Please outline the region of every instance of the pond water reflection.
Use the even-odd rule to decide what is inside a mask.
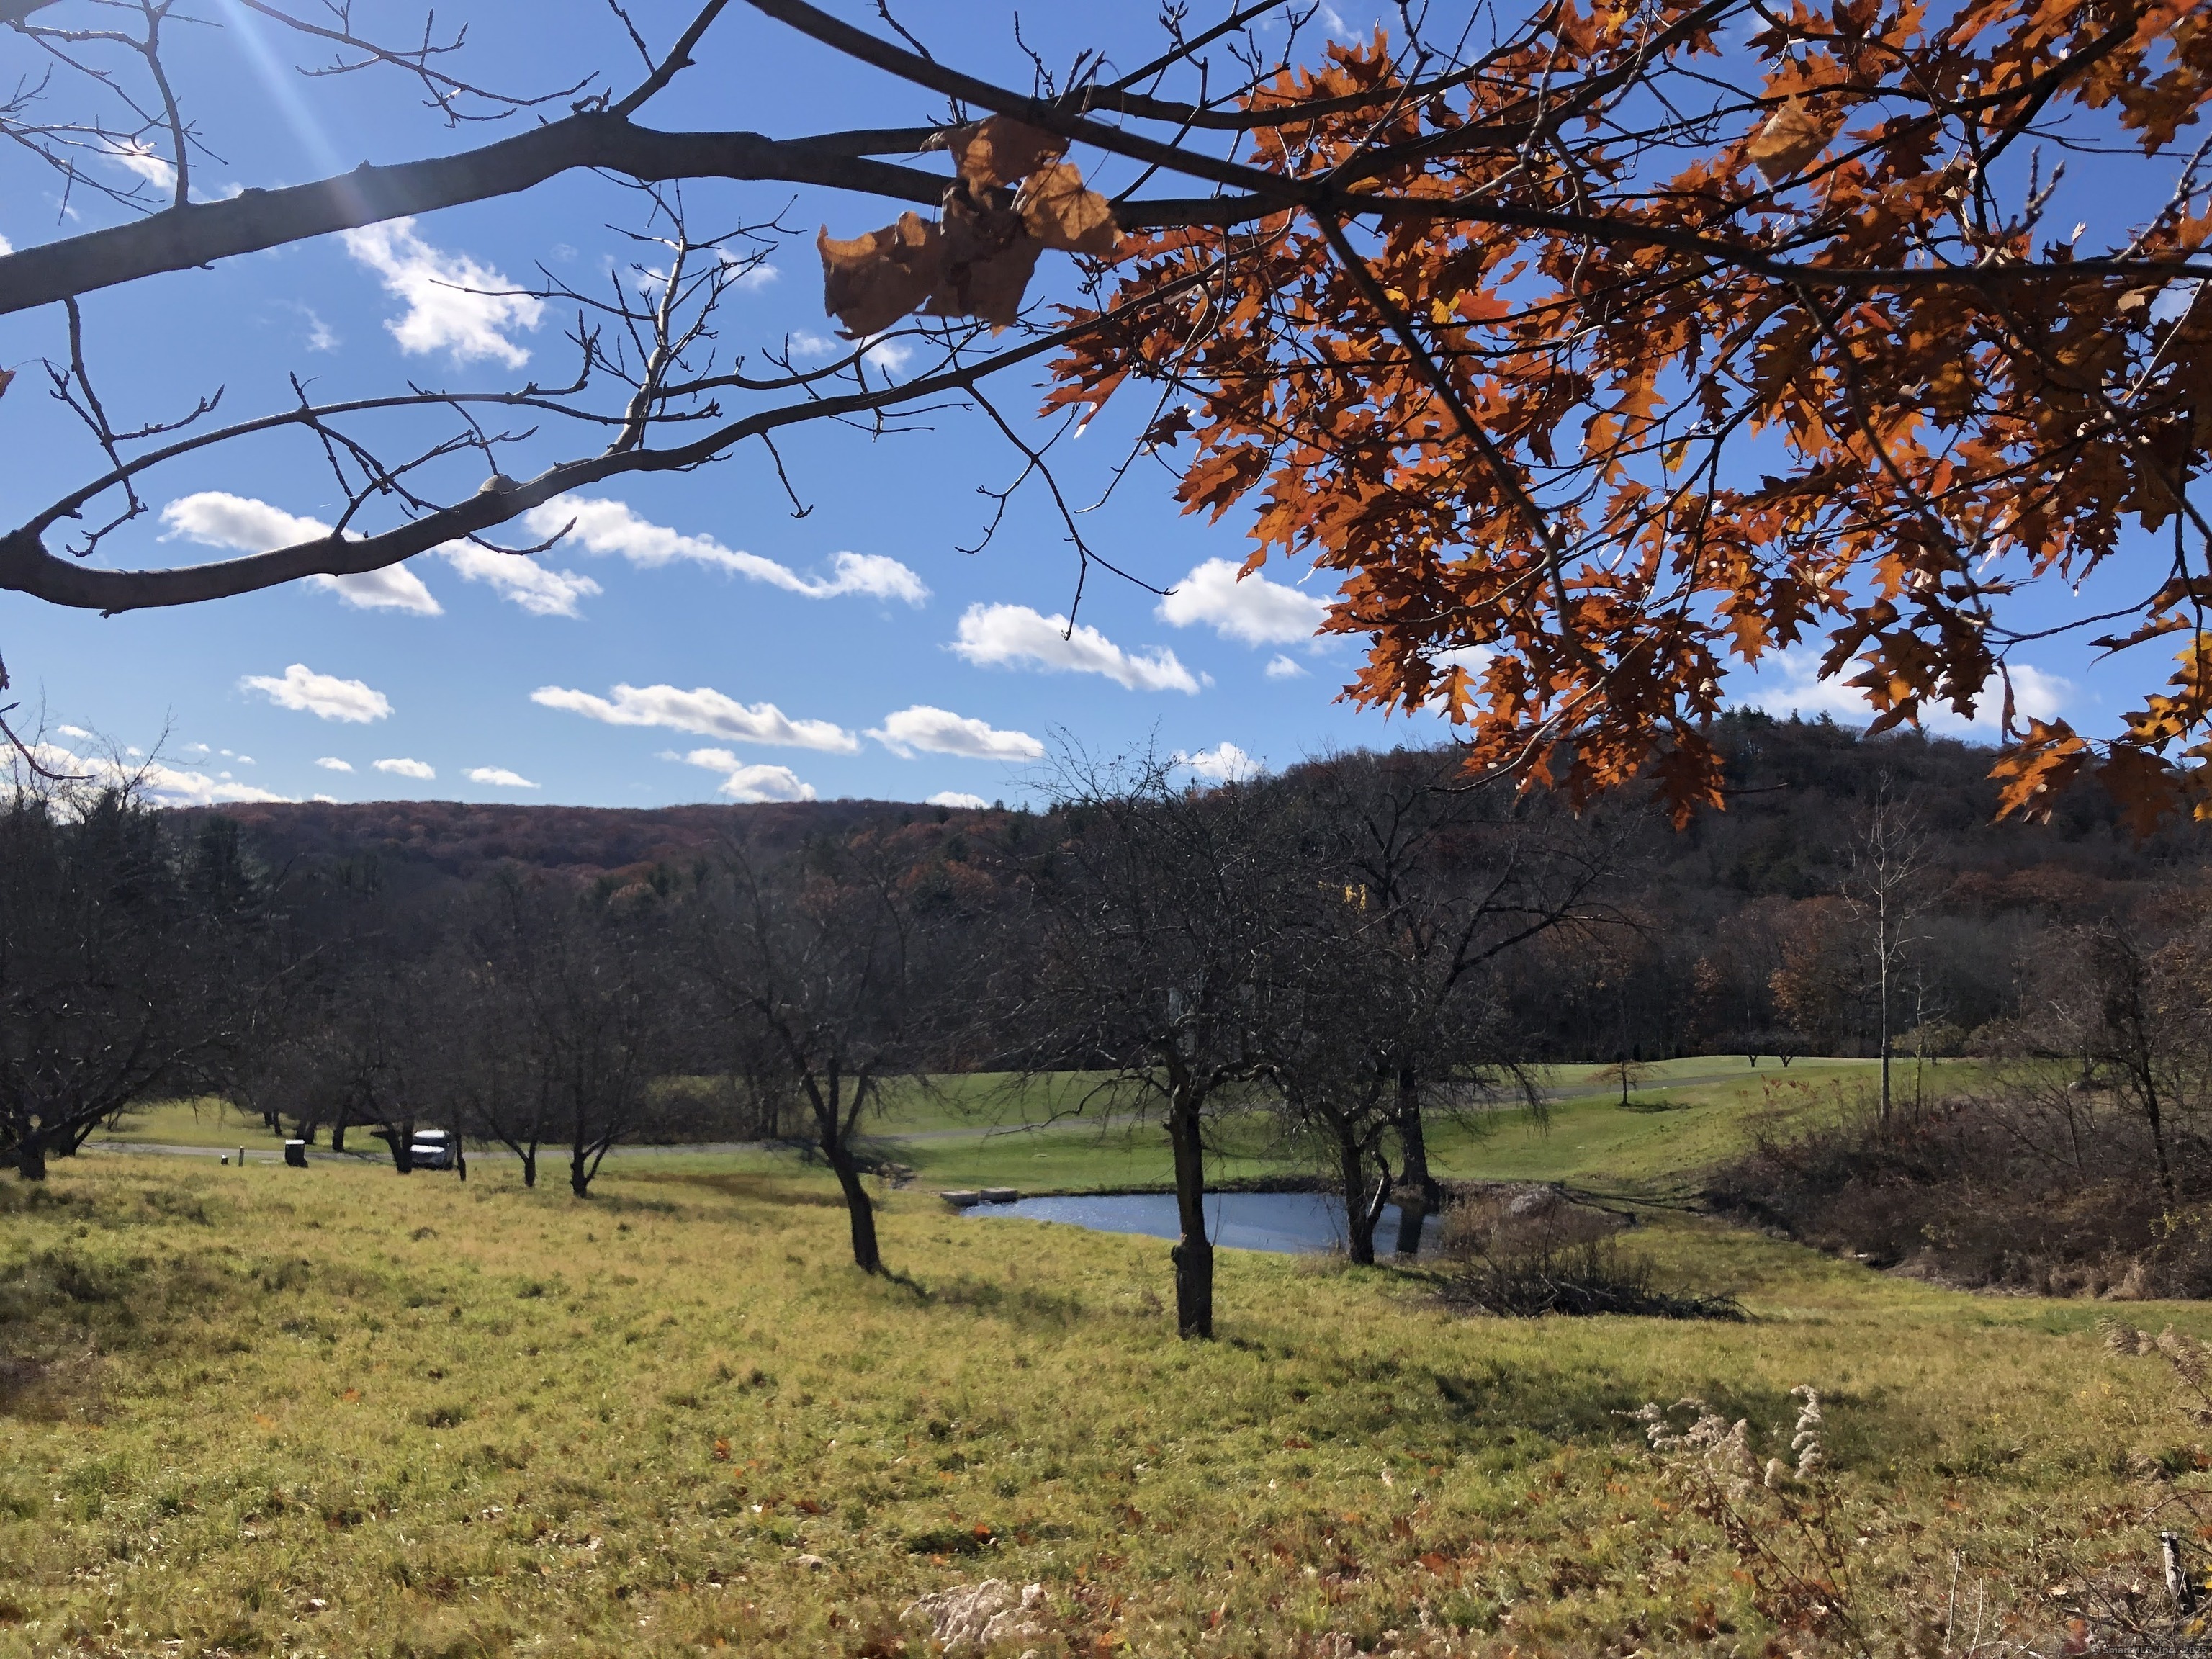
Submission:
[[[1209,1236],[1219,1247],[1285,1253],[1301,1253],[1340,1247],[1346,1235],[1341,1200],[1331,1194],[1305,1193],[1210,1193],[1206,1200]],[[1098,1231],[1175,1238],[1179,1231],[1175,1197],[1167,1194],[1111,1194],[1024,1199],[1012,1203],[977,1205],[963,1212],[969,1217],[987,1218],[1009,1217],[1055,1222]],[[1400,1218],[1398,1206],[1389,1206],[1376,1232],[1378,1252],[1388,1254],[1395,1245]],[[1432,1217],[1420,1240],[1424,1249],[1430,1248],[1436,1231]]]

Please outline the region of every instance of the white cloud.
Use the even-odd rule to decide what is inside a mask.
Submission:
[[[15,251],[13,245],[5,236],[0,236],[0,257],[5,257],[12,254]]]
[[[1201,776],[1217,782],[1241,781],[1258,775],[1265,769],[1237,745],[1224,740],[1211,750],[1188,753],[1177,752],[1174,760]]]
[[[380,758],[373,763],[374,769],[385,773],[421,781],[434,780],[436,774],[434,769],[428,763],[408,757]]]
[[[1455,667],[1462,669],[1470,677],[1479,677],[1496,659],[1497,653],[1493,648],[1480,645],[1471,645],[1431,653],[1428,659],[1435,669],[1444,670]]]
[[[949,711],[926,705],[917,705],[887,715],[882,726],[866,733],[904,758],[918,751],[993,760],[1037,759],[1044,754],[1044,745],[1025,732],[994,729],[980,719],[962,717]]]
[[[258,552],[326,538],[331,534],[331,526],[319,520],[291,514],[266,502],[221,491],[204,491],[173,501],[162,509],[161,519],[169,528],[163,540],[179,536],[207,544],[249,552]]]
[[[1293,643],[1311,639],[1327,613],[1326,603],[1292,586],[1271,581],[1260,571],[1238,579],[1239,563],[1224,557],[1201,562],[1159,602],[1155,615],[1175,627],[1207,624],[1223,637],[1251,645]]]
[[[702,748],[678,757],[671,754],[665,757],[726,774],[717,792],[741,804],[815,800],[818,797],[812,787],[801,781],[789,768],[771,764],[744,763],[728,750]]]
[[[1098,673],[1131,690],[1175,690],[1195,695],[1200,684],[1171,651],[1163,647],[1151,653],[1125,652],[1090,624],[1069,629],[1066,617],[1046,617],[1026,606],[977,604],[970,606],[959,621],[957,637],[950,647],[969,661],[986,666],[1030,662],[1044,671]]]
[[[740,767],[731,772],[719,787],[717,792],[740,804],[786,801],[810,801],[818,799],[813,787],[800,781],[790,769],[780,765],[755,764]]]
[[[889,556],[840,552],[833,557],[831,577],[808,577],[776,561],[748,552],[727,549],[710,537],[687,535],[644,520],[621,501],[568,495],[557,497],[526,513],[522,520],[533,536],[550,539],[573,521],[573,540],[594,555],[618,554],[640,568],[654,568],[678,561],[697,562],[813,599],[858,594],[898,600],[918,606],[929,597],[929,589],[914,570]]]
[[[512,788],[535,789],[542,787],[507,769],[490,767],[470,769],[466,775],[470,781],[483,785]]]
[[[1286,655],[1277,654],[1267,662],[1264,670],[1265,677],[1272,680],[1286,680],[1306,677],[1309,672],[1301,665]]]
[[[283,677],[250,676],[241,678],[240,688],[263,692],[280,708],[313,714],[323,720],[365,724],[390,715],[392,708],[387,697],[358,680],[348,680],[315,672],[302,664],[289,665]]]
[[[325,793],[315,793],[310,798],[313,802],[318,804],[339,804],[337,798]]]
[[[502,273],[465,255],[445,254],[415,234],[412,216],[340,233],[348,253],[380,276],[386,292],[407,303],[404,315],[385,325],[404,353],[421,356],[445,349],[457,365],[489,358],[516,369],[529,361],[530,352],[508,338],[506,331],[535,329],[542,320],[545,307],[537,298],[512,291],[514,286]]]
[[[143,787],[151,798],[166,805],[208,805],[226,803],[283,802],[290,798],[259,787],[232,781],[226,775],[220,781],[210,779],[202,773],[171,768],[157,763],[143,768]]]
[[[202,544],[253,553],[324,539],[332,535],[332,527],[319,520],[291,514],[266,502],[219,491],[205,491],[172,501],[162,511],[161,519],[170,527],[165,539],[179,536]],[[377,570],[337,576],[316,574],[306,578],[308,586],[337,592],[348,605],[364,609],[394,609],[422,615],[441,615],[441,606],[416,575],[401,563]]]
[[[211,778],[204,773],[173,768],[157,762],[137,765],[123,765],[112,757],[87,757],[53,744],[32,744],[30,751],[40,765],[67,776],[88,777],[102,785],[124,785],[135,781],[148,799],[164,806],[204,805],[230,803],[283,802],[287,797],[223,777]]]
[[[1856,665],[1847,666],[1839,678],[1824,682],[1819,677],[1820,647],[1805,645],[1768,655],[1753,672],[1740,672],[1732,678],[1730,702],[1735,707],[1757,708],[1781,718],[1794,713],[1813,719],[1825,714],[1843,723],[1861,726],[1873,720],[1876,713],[1860,690],[1843,682],[1861,671]],[[1924,712],[1923,726],[1930,732],[1993,743],[2002,740],[2002,686],[1993,679],[1978,703],[1973,720],[1962,718],[1946,704],[1929,706]],[[2010,668],[2018,717],[2051,720],[2060,714],[2075,689],[2069,680],[2022,663]]]
[[[175,166],[155,153],[149,143],[141,141],[110,141],[105,151],[106,158],[152,185],[165,195],[173,195],[176,181]]]
[[[855,753],[860,745],[855,735],[830,721],[792,719],[771,702],[746,706],[708,687],[685,691],[666,684],[641,688],[618,684],[609,699],[555,686],[540,687],[531,698],[541,706],[577,713],[611,725],[658,726],[732,740],[842,753]]]
[[[326,352],[334,351],[341,343],[340,339],[313,308],[302,306],[301,308],[310,326],[306,343],[310,351]]]
[[[372,571],[334,576],[318,574],[305,578],[307,586],[337,592],[345,603],[356,608],[398,610],[418,615],[442,615],[442,607],[417,577],[402,563]]]
[[[60,735],[78,741],[98,742],[97,735],[90,731],[76,726],[64,724],[56,728]],[[188,745],[204,752],[207,751],[207,745],[204,744]]]
[[[985,810],[988,805],[981,797],[957,791],[944,791],[927,797],[927,804],[944,807],[972,810]]]
[[[319,768],[338,773],[352,773],[355,769],[351,763],[341,758],[333,757],[322,757],[316,759],[313,763]]]
[[[173,501],[161,513],[171,535],[242,551],[256,552],[327,538],[332,527],[319,520],[289,514],[264,501],[210,490]],[[435,550],[464,580],[485,583],[532,615],[575,617],[578,600],[603,592],[594,579],[570,571],[550,568],[526,556],[498,553],[471,543],[455,541]],[[349,604],[360,608],[396,609],[423,615],[441,615],[441,606],[420,580],[403,564],[380,570],[335,577],[319,574],[307,577],[309,586],[337,592]],[[546,536],[567,521],[566,515],[556,515]],[[527,520],[549,511],[541,507]]]
[[[587,576],[542,566],[527,556],[500,553],[470,543],[451,543],[437,550],[465,580],[484,582],[532,615],[577,617],[577,600],[601,593],[600,585]]]
[[[902,372],[914,356],[914,347],[909,341],[884,338],[883,333],[867,337],[866,341],[849,340],[801,330],[788,336],[788,349],[793,358],[841,359],[864,345],[866,362],[889,376]]]

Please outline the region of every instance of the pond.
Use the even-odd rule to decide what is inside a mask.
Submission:
[[[1340,1247],[1346,1232],[1341,1200],[1331,1194],[1307,1193],[1209,1193],[1206,1203],[1209,1236],[1219,1247],[1295,1254]],[[1098,1231],[1174,1238],[1179,1234],[1176,1199],[1170,1194],[1109,1194],[1024,1199],[1011,1203],[975,1205],[963,1213],[985,1218],[1012,1217],[1060,1223]],[[1378,1251],[1386,1254],[1395,1248],[1400,1208],[1389,1205],[1376,1234]],[[1420,1241],[1425,1249],[1431,1244],[1436,1229],[1431,1217]]]

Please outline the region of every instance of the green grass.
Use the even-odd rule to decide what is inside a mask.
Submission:
[[[1784,1070],[1769,1058],[1753,1069],[1740,1057],[1705,1055],[1645,1066],[1626,1111],[1618,1105],[1618,1083],[1598,1066],[1559,1066],[1537,1074],[1547,1103],[1540,1120],[1517,1108],[1437,1122],[1431,1133],[1432,1166],[1443,1176],[1490,1180],[1560,1181],[1626,1188],[1664,1186],[1744,1148],[1755,1130],[1838,1113],[1862,1103],[1875,1078],[1871,1061],[1803,1059]],[[1164,1135],[1155,1124],[1133,1119],[1096,1094],[1097,1078],[1070,1073],[1028,1082],[998,1073],[894,1085],[883,1113],[864,1126],[872,1152],[915,1169],[919,1183],[934,1188],[997,1185],[1032,1192],[1163,1187],[1173,1179]],[[282,1139],[216,1099],[160,1103],[133,1111],[117,1129],[99,1138],[122,1143],[276,1151]],[[1310,1175],[1324,1167],[1314,1148],[1286,1143],[1270,1116],[1229,1113],[1216,1121],[1211,1174],[1217,1180]],[[1950,1061],[1930,1066],[1928,1087],[1952,1086],[1980,1074],[1976,1062]],[[732,1165],[762,1170],[798,1167],[795,1157],[781,1155]],[[357,1132],[351,1144],[375,1154],[380,1145]]]
[[[116,1123],[96,1131],[93,1140],[125,1144],[167,1145],[226,1150],[244,1146],[251,1151],[281,1152],[284,1136],[267,1130],[260,1118],[238,1111],[219,1097],[155,1102],[135,1107]],[[380,1144],[368,1141],[371,1150]]]
[[[1424,1279],[1228,1251],[1221,1257],[1218,1342],[1176,1340],[1162,1243],[948,1213],[925,1193],[894,1194],[882,1221],[896,1283],[856,1274],[827,1182],[711,1157],[674,1157],[612,1168],[586,1204],[488,1167],[467,1184],[362,1165],[220,1170],[199,1161],[91,1157],[64,1163],[44,1189],[0,1179],[0,1654],[627,1655],[923,1652],[897,1610],[920,1593],[992,1575],[1046,1586],[1049,1632],[1021,1644],[1050,1655],[1342,1652],[1762,1652],[1770,1631],[1711,1530],[1685,1514],[1619,1412],[1695,1393],[1765,1427],[1789,1420],[1791,1385],[1822,1386],[1864,1604],[1899,1630],[1936,1617],[1959,1549],[1968,1588],[2009,1598],[2034,1541],[2127,1513],[2126,1457],[2188,1441],[2148,1366],[2102,1357],[2089,1304],[1975,1298],[1911,1284],[1702,1222],[1663,1221],[1636,1235],[1669,1273],[1743,1296],[1748,1326],[1465,1319],[1442,1310]],[[2149,1307],[2133,1317],[2212,1328],[2203,1309]],[[2118,1532],[2095,1548],[2140,1553],[2148,1537]]]

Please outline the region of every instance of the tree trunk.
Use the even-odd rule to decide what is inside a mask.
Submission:
[[[38,1130],[27,1130],[19,1142],[16,1149],[19,1176],[25,1181],[42,1181],[46,1178],[46,1151],[43,1135]]]
[[[569,1176],[573,1195],[579,1199],[587,1199],[592,1173],[588,1162],[586,1148],[580,1145],[572,1147]]]
[[[532,1147],[522,1153],[521,1159],[524,1182],[526,1188],[534,1189],[538,1176],[538,1158],[536,1146]]]
[[[1367,1188],[1365,1151],[1357,1139],[1339,1128],[1340,1169],[1347,1220],[1347,1255],[1355,1265],[1372,1266],[1375,1261],[1374,1234],[1378,1213]]]
[[[1174,1265],[1179,1335],[1187,1339],[1211,1339],[1212,1333],[1213,1248],[1206,1232],[1204,1210],[1205,1181],[1199,1104],[1177,1099],[1171,1106],[1169,1124],[1175,1164],[1180,1237],[1170,1255]]]
[[[1416,1073],[1410,1066],[1400,1070],[1394,1121],[1401,1151],[1401,1214],[1395,1253],[1402,1259],[1415,1255],[1427,1214],[1442,1206],[1442,1188],[1431,1173],[1426,1157],[1425,1132]]]
[[[2158,1172],[2163,1194],[2169,1209],[2176,1203],[2176,1194],[2163,1131],[2163,1115],[2154,1079],[2146,1066],[2142,1074],[2147,1118],[2152,1134]]]
[[[342,1120],[333,1127],[331,1134],[331,1149],[334,1153],[343,1153],[346,1151],[345,1145],[346,1125]]]
[[[856,1266],[872,1275],[884,1272],[878,1241],[872,1200],[866,1189],[861,1171],[839,1137],[824,1145],[824,1152],[838,1179],[848,1211],[853,1252]]]
[[[1889,1127],[1892,1115],[1892,1090],[1889,969],[1887,946],[1885,942],[1879,981],[1881,1006],[1879,1012],[1881,1079],[1880,1122],[1885,1130]]]

